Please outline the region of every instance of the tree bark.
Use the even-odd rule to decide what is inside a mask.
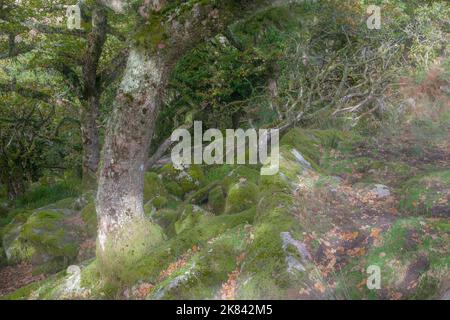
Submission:
[[[99,150],[100,146],[99,144],[98,127],[97,120],[98,122],[98,115],[99,99],[97,95],[90,96],[87,101],[83,101],[80,117],[81,129],[81,135],[83,148],[82,161],[82,167],[83,183],[84,187],[90,187],[95,184],[100,154]]]
[[[24,181],[16,180],[12,180],[11,182],[10,180],[7,186],[7,190],[8,198],[9,200],[13,200],[22,195],[24,195],[23,194],[25,190],[25,186],[23,182]]]
[[[97,258],[103,274],[111,280],[124,280],[123,276],[126,270],[136,262],[147,250],[164,238],[162,232],[158,227],[145,219],[143,205],[143,184],[146,164],[151,139],[157,114],[161,106],[169,72],[169,67],[162,57],[155,54],[149,54],[138,48],[131,48],[124,76],[116,97],[113,114],[110,121],[106,135],[103,151],[103,165],[100,172],[96,206],[99,223],[97,246]]]
[[[83,175],[83,184],[86,188],[95,185],[100,153],[99,148],[98,117],[99,113],[100,87],[98,81],[97,73],[99,61],[107,35],[107,22],[105,10],[102,8],[94,8],[92,12],[92,30],[88,35],[87,40],[88,44],[82,69],[83,85],[81,115],[80,113],[81,123],[81,134],[83,146],[83,157],[82,161]]]

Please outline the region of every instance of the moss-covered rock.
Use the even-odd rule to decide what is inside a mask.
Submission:
[[[162,227],[164,231],[167,236],[172,237],[176,234],[175,227],[175,222],[179,219],[182,212],[180,210],[165,208],[167,209],[153,210],[149,215],[150,219]]]
[[[95,237],[97,233],[97,227],[98,227],[96,210],[94,202],[91,202],[88,204],[81,210],[80,215],[84,223],[87,232],[90,237]]]
[[[177,209],[183,202],[176,197],[170,194],[166,195],[168,196],[157,196],[152,199],[145,204],[144,207],[144,211],[147,217],[153,217],[154,213],[158,211],[164,210],[173,211],[177,211]]]
[[[215,165],[207,166],[206,169],[207,170],[205,174],[206,180],[209,183],[217,181],[221,181],[230,174],[230,173],[235,167],[236,166],[225,164],[221,165]]]
[[[200,205],[206,203],[208,200],[210,190],[214,189],[214,188],[220,184],[219,180],[211,183],[206,186],[201,188],[197,191],[193,193],[186,198],[185,202]]]
[[[346,134],[340,131],[334,130],[310,130],[298,128],[294,128],[283,136],[280,142],[281,145],[290,146],[298,150],[303,155],[305,159],[311,163],[320,164],[321,157],[326,149],[337,148],[339,144],[344,138]]]
[[[161,179],[158,175],[157,173],[152,172],[148,172],[145,174],[144,181],[144,202],[147,202],[155,198],[160,197],[166,197],[167,195],[167,191]]]
[[[167,197],[163,196],[156,196],[156,197],[150,200],[150,202],[156,209],[160,209],[164,208],[168,205],[169,201]]]
[[[257,185],[251,182],[244,179],[230,187],[226,200],[225,207],[225,213],[229,214],[241,212],[250,208],[256,204],[258,200],[258,196],[259,190]]]
[[[199,165],[193,165],[188,168],[184,170],[178,170],[171,165],[165,165],[160,171],[164,182],[170,192],[178,197],[182,197],[186,194],[199,189],[205,184],[205,178],[203,170]]]
[[[167,189],[169,193],[177,197],[181,198],[184,196],[184,192],[182,188],[177,182],[173,181],[169,181],[165,182],[166,189]]]
[[[220,291],[222,283],[226,282],[229,274],[236,269],[237,263],[236,259],[245,249],[247,233],[244,226],[242,225],[227,231],[212,241],[204,248],[200,251],[196,253],[180,268],[176,270],[156,286],[148,298],[151,299],[212,299],[217,298],[217,293]]]
[[[304,160],[298,161],[296,156],[295,149],[289,146],[280,146],[279,166],[279,170],[277,174],[271,175],[261,176],[260,183],[260,190],[269,190],[273,191],[275,190],[282,192],[290,192],[292,188],[298,184],[298,177],[301,175],[307,175],[312,169],[311,165],[305,165]]]
[[[179,219],[175,223],[174,227],[177,234],[179,234],[184,231],[193,227],[198,223],[201,217],[206,216],[211,216],[211,213],[198,206],[189,204],[182,208],[181,213]]]
[[[238,284],[237,298],[242,299],[287,299],[300,298],[300,291],[314,292],[311,288],[313,283],[320,280],[321,276],[316,272],[308,251],[302,241],[303,229],[295,215],[295,203],[293,195],[294,182],[298,180],[298,176],[307,174],[313,169],[304,167],[292,153],[293,147],[284,145],[280,150],[280,166],[278,174],[270,176],[262,176],[260,186],[261,193],[257,208],[252,237],[253,241],[247,248],[247,254],[238,279]]]
[[[233,168],[222,180],[222,184],[227,191],[231,186],[244,179],[255,184],[258,184],[260,179],[260,170],[255,166],[251,166],[239,165],[237,166],[233,166]]]
[[[242,227],[252,223],[255,213],[255,208],[238,214],[217,216],[210,215],[202,216],[195,226],[166,241],[162,241],[148,250],[144,257],[124,268],[123,277],[111,282],[105,282],[105,278],[101,276],[102,266],[98,259],[81,267],[80,277],[76,277],[63,271],[42,281],[27,286],[6,297],[8,299],[101,299],[111,297],[117,297],[118,289],[144,281],[158,284],[153,293],[159,292],[165,298],[185,297],[192,291],[191,297],[203,298],[208,297],[214,297],[223,282],[227,280],[227,276],[236,266],[236,258],[245,247],[244,231]],[[170,288],[162,283],[170,284],[176,277],[178,270],[166,277],[161,278],[162,271],[184,254],[193,248],[205,248],[200,251],[196,249],[189,262],[194,262],[198,267],[195,272],[198,278],[193,278],[184,286]],[[245,237],[248,238],[249,234],[245,230]],[[148,298],[157,298],[157,296],[151,296]]]
[[[292,197],[287,193],[266,194],[259,204],[252,237],[253,241],[247,249],[247,255],[239,279],[238,299],[279,299],[296,298],[288,295],[290,291],[297,292],[308,287],[316,275],[306,247],[301,242],[303,230],[294,215],[294,205]]]
[[[242,224],[251,224],[255,214],[254,208],[238,214],[214,216],[214,215],[201,216],[199,220],[194,227],[187,229],[169,240],[163,242],[148,253],[145,257],[130,268],[127,274],[127,283],[136,283],[136,281],[143,279],[151,283],[157,283],[161,272],[188,250],[195,246],[203,247],[212,239],[220,235],[230,229]]]
[[[210,191],[208,195],[208,206],[215,214],[219,214],[223,213],[225,208],[226,196],[224,190],[225,189],[221,186],[219,185],[210,190]]]
[[[3,244],[8,261],[12,263],[28,262],[49,269],[45,271],[57,270],[66,265],[75,259],[78,252],[78,246],[81,241],[81,231],[77,225],[67,222],[68,217],[64,213],[54,210],[47,210],[43,211],[37,211],[28,217],[25,223],[21,224],[14,221],[11,228],[3,235]]]

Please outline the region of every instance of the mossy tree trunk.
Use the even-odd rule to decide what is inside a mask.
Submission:
[[[110,277],[120,276],[120,271],[127,266],[131,265],[147,250],[162,239],[162,235],[157,226],[153,225],[144,218],[143,200],[143,186],[145,166],[156,117],[162,103],[163,96],[166,86],[169,68],[163,57],[156,54],[150,54],[139,48],[131,48],[125,73],[115,101],[114,110],[107,130],[103,152],[103,163],[100,173],[96,207],[99,220],[97,255],[98,260],[104,274]]]

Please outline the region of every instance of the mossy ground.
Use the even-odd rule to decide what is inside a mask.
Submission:
[[[442,166],[430,171],[430,165],[414,159],[398,159],[386,151],[369,151],[367,140],[358,134],[333,130],[293,129],[281,139],[280,172],[273,176],[261,176],[257,166],[228,165],[207,167],[195,166],[180,171],[168,166],[145,175],[146,216],[158,227],[159,240],[142,250],[140,259],[120,260],[113,269],[104,262],[118,259],[113,257],[99,258],[82,265],[79,286],[68,291],[71,277],[63,271],[39,283],[35,283],[16,292],[7,298],[66,298],[191,299],[233,298],[237,299],[386,298],[437,298],[447,290],[444,286],[449,277],[448,226],[448,169]],[[365,285],[366,269],[370,264],[382,267],[382,291],[368,290]],[[81,211],[81,216],[91,236],[95,233],[96,218],[94,205],[91,200]],[[392,194],[384,199],[377,199],[368,187],[375,183],[385,183]],[[15,217],[17,223],[25,223],[33,212],[25,210]],[[99,274],[114,274],[117,266],[122,268],[120,279],[106,279]],[[375,150],[383,136],[370,141]],[[62,200],[57,206],[70,206],[70,200]],[[13,222],[1,232],[9,232],[15,227]]]
[[[435,219],[420,217],[416,218],[406,218],[398,220],[383,236],[375,247],[365,256],[351,264],[341,272],[338,292],[342,299],[346,297],[356,299],[436,299],[446,291],[445,283],[450,277],[450,256],[448,250],[448,233],[450,226],[448,219]],[[366,278],[364,272],[370,266],[379,266],[382,272],[381,285],[381,290],[369,290],[365,284]]]

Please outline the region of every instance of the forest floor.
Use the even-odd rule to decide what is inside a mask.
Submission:
[[[395,123],[388,123],[374,135],[366,135],[350,141],[342,141],[338,147],[319,146],[317,150],[321,155],[317,161],[318,169],[294,175],[294,191],[288,193],[295,203],[287,211],[287,216],[296,218],[293,225],[276,210],[287,205],[267,202],[267,207],[275,206],[273,212],[258,204],[255,222],[247,210],[230,215],[223,209],[212,214],[210,189],[225,181],[230,175],[218,178],[217,172],[209,178],[212,187],[207,189],[205,202],[204,190],[192,191],[184,201],[177,200],[156,210],[156,200],[176,199],[170,194],[153,194],[150,216],[163,226],[169,237],[167,244],[156,250],[142,264],[140,280],[118,292],[120,298],[134,299],[155,298],[213,298],[230,299],[266,297],[278,289],[272,278],[284,279],[286,271],[280,271],[280,262],[285,256],[289,274],[292,268],[307,269],[308,276],[317,271],[321,274],[305,280],[302,275],[298,283],[287,289],[287,295],[272,296],[294,299],[315,298],[376,298],[387,299],[448,297],[450,288],[450,254],[448,246],[450,233],[450,134],[449,120],[450,98],[440,93],[433,102],[417,95],[407,118]],[[43,291],[60,286],[60,277],[39,283],[47,276],[35,274],[31,265],[22,264],[0,268],[0,297],[34,282]],[[374,291],[367,290],[367,268],[371,265],[381,266],[383,275],[382,289]],[[79,248],[87,251],[77,262],[90,260],[95,243],[91,238],[80,241]],[[302,154],[308,154],[308,146],[317,132],[299,129],[300,135],[293,135],[294,139],[308,137]],[[81,225],[89,221],[84,209],[65,220]],[[76,290],[75,297],[99,298],[92,294],[90,290]],[[254,176],[248,175],[244,178],[237,176],[237,185],[247,185]],[[288,250],[289,244],[295,247],[302,257],[298,259]],[[91,265],[83,266],[86,275],[93,276]],[[269,187],[259,182],[260,193],[266,192]],[[260,278],[252,284],[256,269],[261,272]],[[283,244],[278,247],[273,245],[280,236]],[[309,259],[314,271],[308,269]],[[194,274],[194,280],[185,282]],[[271,214],[277,219],[272,221]]]
[[[346,267],[358,260],[356,268],[364,268],[365,258],[373,247],[382,246],[382,235],[392,229],[396,222],[402,219],[421,216],[414,209],[421,204],[412,201],[413,210],[400,210],[403,190],[397,189],[414,176],[419,176],[431,171],[439,172],[449,168],[450,160],[450,140],[443,140],[437,144],[429,143],[425,146],[423,141],[415,138],[409,125],[405,125],[400,136],[381,136],[371,143],[353,146],[352,155],[357,158],[372,159],[381,163],[400,163],[408,167],[408,174],[401,175],[387,167],[377,170],[367,167],[340,174],[343,183],[331,188],[314,189],[310,195],[303,194],[299,198],[302,209],[299,213],[302,224],[310,225],[313,232],[307,233],[304,241],[313,255],[313,259],[330,288],[334,288],[341,272],[345,272]],[[419,255],[416,261],[410,265],[403,276],[404,285],[398,286],[401,290],[391,293],[385,292],[383,298],[391,298],[398,299],[405,295],[418,284],[421,275],[429,263],[425,255]],[[447,185],[434,181],[429,181],[433,186],[424,186],[425,188],[432,187],[433,193],[439,194],[436,204],[431,207],[429,214],[425,215],[427,220],[450,218],[450,190]],[[406,250],[416,250],[419,242],[426,238],[418,233],[428,233],[432,238],[442,237],[448,241],[448,233],[438,234],[435,229],[427,228],[425,221],[422,228],[406,230],[404,246]],[[375,173],[378,188],[371,189],[364,187],[368,180],[373,181]],[[366,278],[356,285],[360,287],[366,286]],[[410,152],[417,147],[421,148],[420,154]],[[336,158],[343,160],[342,155],[337,155]],[[381,252],[382,257],[386,253]]]
[[[0,269],[0,296],[6,295],[17,290],[18,289],[34,282],[39,281],[45,279],[45,275],[33,275],[33,266],[30,264],[23,263],[19,265],[7,266]]]

